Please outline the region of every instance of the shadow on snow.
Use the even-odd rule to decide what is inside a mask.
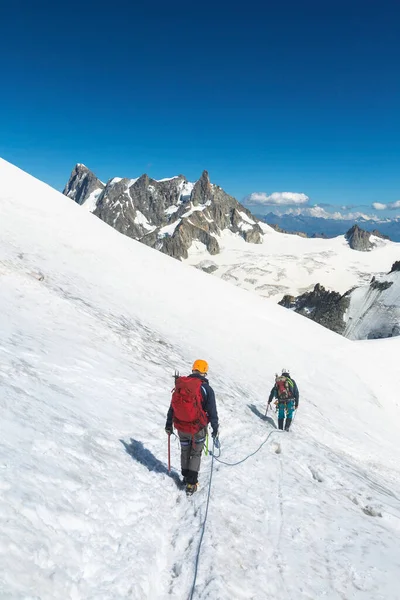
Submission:
[[[270,424],[273,428],[277,429],[276,423],[275,422],[273,418],[262,413],[259,410],[254,404],[249,404],[248,406],[253,413],[260,418]]]
[[[172,479],[180,490],[182,485],[179,474],[175,471],[168,472],[167,466],[154,455],[151,451],[145,448],[142,442],[131,438],[129,443],[128,443],[121,439],[120,441],[124,447],[126,452],[136,461],[146,467],[149,471],[166,475]]]

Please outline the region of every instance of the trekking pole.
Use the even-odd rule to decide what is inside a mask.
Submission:
[[[208,428],[207,430],[206,437],[206,441],[204,449],[205,455],[208,456],[209,451],[209,447],[208,445],[209,441]]]
[[[171,469],[171,455],[170,451],[171,441],[170,443],[171,438],[171,434],[168,434],[168,473],[170,473]]]
[[[265,413],[265,417],[267,417],[268,410],[269,406],[269,403],[267,403],[267,405]]]

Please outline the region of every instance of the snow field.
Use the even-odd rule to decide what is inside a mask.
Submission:
[[[216,392],[221,424],[222,461],[236,462],[255,450],[272,430],[271,422],[261,418],[276,371],[288,365],[301,390],[300,409],[290,434],[276,432],[257,454],[236,468],[215,463],[209,513],[200,560],[195,598],[213,600],[244,598],[394,600],[398,598],[400,492],[398,435],[399,409],[390,392],[400,384],[394,356],[398,351],[398,339],[370,345],[350,342],[289,311],[182,264],[121,235],[50,188],[0,160],[0,274],[3,286],[0,301],[0,368],[2,428],[0,439],[1,494],[0,499],[0,598],[98,600],[187,598],[192,584],[195,556],[205,509],[211,458],[203,458],[199,492],[189,501],[177,487],[175,470],[170,478],[166,473],[167,443],[164,427],[175,367],[185,373],[195,357],[209,360],[210,381]],[[172,442],[173,468],[179,468],[179,446]],[[386,366],[393,367],[390,382],[379,375]]]

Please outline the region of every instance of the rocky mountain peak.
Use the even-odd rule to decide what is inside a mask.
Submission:
[[[390,240],[389,236],[381,234],[378,230],[374,229],[373,231],[369,232],[364,230],[356,224],[349,229],[345,235],[345,237],[349,243],[349,245],[352,249],[360,251],[368,251],[374,248],[375,244],[371,240],[371,235],[372,236],[387,240]]]
[[[78,163],[74,168],[68,181],[62,193],[81,205],[86,201],[91,194],[98,191],[99,193],[106,187],[85,165]]]
[[[349,229],[345,235],[345,237],[349,244],[350,248],[360,251],[368,251],[372,249],[374,245],[370,242],[371,233],[366,231],[362,229],[356,224]]]
[[[201,204],[207,204],[207,202],[211,202],[213,198],[212,187],[210,181],[208,171],[204,170],[200,178],[196,183],[193,189],[191,196],[191,201],[194,206]]]
[[[197,182],[191,183],[182,175],[157,181],[144,174],[137,179],[113,178],[104,186],[88,168],[77,165],[73,171],[64,193],[80,204],[84,204],[91,197],[89,209],[98,217],[122,233],[178,259],[187,258],[190,247],[196,241],[202,243],[210,254],[217,254],[220,250],[217,238],[223,230],[229,230],[250,243],[261,243],[263,232],[256,218],[234,198],[225,193],[219,186],[211,184],[208,173],[205,169]]]
[[[317,283],[312,291],[308,292],[296,297],[285,295],[279,304],[313,320],[318,323],[338,333],[343,333],[345,326],[344,316],[350,301],[347,294],[342,295],[336,292],[327,290],[321,284]]]
[[[392,266],[391,269],[390,273],[396,272],[400,271],[400,261],[395,261]]]

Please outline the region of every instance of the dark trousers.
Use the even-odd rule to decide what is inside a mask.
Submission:
[[[207,428],[203,428],[198,432],[194,434],[190,434],[178,431],[181,447],[181,464],[182,476],[186,478],[187,483],[194,484],[198,483],[198,473],[200,469],[201,457],[207,433]]]

